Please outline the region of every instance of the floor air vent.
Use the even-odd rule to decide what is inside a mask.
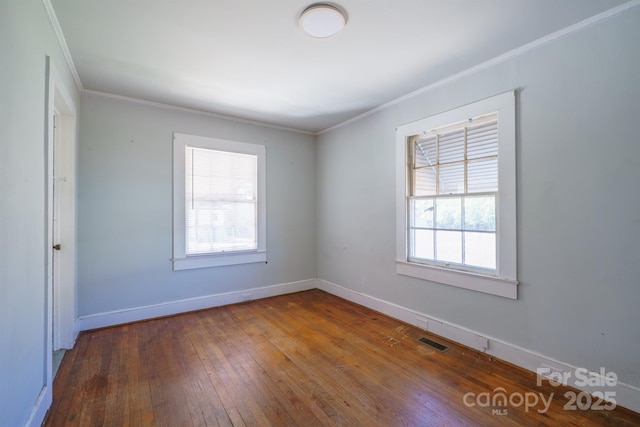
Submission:
[[[442,344],[436,342],[428,338],[424,337],[418,339],[418,342],[419,341],[441,352],[445,352],[450,348]]]

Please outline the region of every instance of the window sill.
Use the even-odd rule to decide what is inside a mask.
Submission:
[[[209,255],[191,256],[184,258],[176,258],[172,259],[174,271],[192,269],[244,264],[253,263],[267,262],[266,252],[262,251],[256,252],[241,252],[216,255]]]
[[[396,272],[399,274],[448,285],[476,291],[512,299],[517,299],[517,292],[518,282],[514,280],[501,278],[470,272],[454,270],[433,266],[398,260],[396,262]]]

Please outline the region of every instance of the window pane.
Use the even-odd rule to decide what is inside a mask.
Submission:
[[[441,164],[460,161],[464,160],[464,129],[462,129],[440,135],[439,148],[439,159],[438,163]]]
[[[465,232],[465,264],[468,265],[491,269],[496,269],[496,237],[495,233],[487,233]]]
[[[186,190],[189,195],[193,194],[194,199],[217,200],[255,200],[257,181],[257,156],[253,155],[187,147],[186,156]]]
[[[411,244],[412,249],[411,254],[413,258],[417,258],[430,260],[434,260],[434,232],[431,230],[411,230],[412,239]]]
[[[485,231],[496,231],[495,196],[481,196],[479,197],[466,197],[464,201],[465,212],[464,215],[464,230]]]
[[[473,159],[498,155],[498,136],[497,121],[493,121],[475,126],[468,127],[467,140],[467,159]]]
[[[436,231],[436,249],[437,253],[436,258],[438,261],[462,264],[462,232],[454,231]]]
[[[414,146],[415,148],[415,167],[431,166],[435,166],[437,162],[436,141],[436,137],[426,138],[415,142]]]
[[[436,169],[429,167],[414,170],[413,186],[413,190],[412,195],[417,196],[423,196],[436,195]]]
[[[186,254],[213,253],[257,249],[257,156],[253,155],[198,148],[186,147],[185,161]]]
[[[440,198],[436,200],[436,228],[441,229],[453,229],[460,230],[462,227],[462,214],[461,205],[462,199],[458,197],[453,198]]]
[[[440,182],[439,194],[459,194],[464,193],[464,164],[460,164],[441,166],[439,169],[439,184]]]
[[[420,199],[416,200],[412,200],[412,213],[411,218],[413,227],[418,227],[433,228],[433,207],[434,203],[433,199]]]
[[[485,160],[469,162],[467,168],[467,187],[468,193],[483,192],[493,192],[498,191],[498,163],[497,159],[491,159],[489,160]]]
[[[187,253],[194,254],[241,250],[257,249],[256,236],[256,203],[222,202],[196,202],[194,209],[187,209]]]

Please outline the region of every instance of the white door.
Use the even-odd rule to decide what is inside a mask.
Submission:
[[[76,200],[75,187],[75,112],[60,91],[56,90],[54,94],[54,101],[52,163],[52,201],[51,236],[53,248],[52,255],[52,270],[51,274],[52,282],[52,350],[69,349],[73,347],[75,339],[76,301],[76,265],[75,242],[75,204]]]
[[[59,130],[60,115],[56,109],[53,118],[54,125],[53,136],[53,202],[52,237],[53,246],[52,261],[52,305],[53,317],[52,315],[53,326],[52,330],[53,336],[53,352],[64,347],[61,342],[61,335],[58,329],[63,326],[60,322],[61,308],[59,305],[63,296],[60,287],[64,285],[61,281],[61,259],[60,252],[62,249],[61,243],[60,222],[60,204],[62,184],[60,181],[65,178],[61,174],[61,168],[59,163],[62,155],[60,147],[61,143],[60,139]]]

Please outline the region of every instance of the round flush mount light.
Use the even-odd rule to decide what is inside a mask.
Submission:
[[[328,4],[314,4],[305,9],[301,14],[299,20],[299,26],[304,32],[312,37],[319,38],[325,38],[333,36],[342,30],[346,24],[346,17],[344,12],[338,7]]]

